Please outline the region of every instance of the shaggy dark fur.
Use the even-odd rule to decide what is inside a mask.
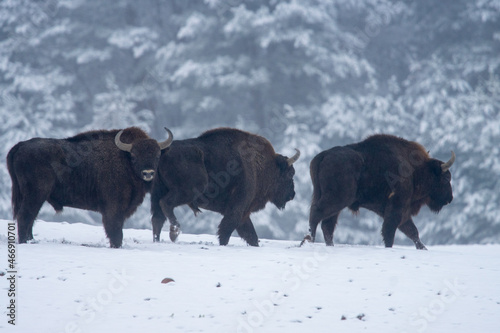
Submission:
[[[66,139],[56,139],[36,138],[16,144],[9,152],[7,158],[8,169],[12,180],[12,195],[13,217],[17,220],[19,243],[25,243],[33,238],[32,230],[34,222],[42,205],[46,200],[58,213],[65,206],[101,212],[103,220],[103,224],[111,246],[116,248],[121,246],[123,236],[122,229],[125,219],[131,215],[142,202],[146,192],[151,189],[151,180],[157,167],[161,153],[159,144],[139,128],[126,128],[121,136],[121,141],[132,145],[130,152],[120,150],[115,143],[115,137],[120,130],[86,132]]]
[[[454,160],[454,156],[445,164],[441,161],[431,158],[420,144],[389,135],[374,135],[359,143],[329,149],[318,154],[310,163],[310,171],[314,189],[309,221],[310,233],[306,238],[314,242],[317,226],[320,222],[326,244],[333,245],[333,234],[340,213],[346,206],[355,213],[362,207],[370,210],[383,217],[382,236],[386,247],[392,247],[397,228],[414,242],[418,249],[425,249],[419,238],[418,231],[412,219],[423,205],[428,205],[432,211],[439,212],[443,206],[452,202],[451,174],[448,170]]]
[[[152,203],[152,220],[154,241],[159,241],[162,227],[167,217],[170,223],[170,239],[175,241],[179,233],[179,224],[174,214],[174,207],[186,204],[197,214],[200,208],[218,212],[224,216],[218,228],[219,243],[226,246],[234,229],[249,245],[258,246],[258,238],[250,217],[250,213],[263,209],[269,200],[282,210],[288,201],[293,199],[295,195],[293,177],[295,172],[287,157],[275,153],[271,144],[265,138],[235,129],[221,128],[209,131],[194,139],[174,141],[169,149],[162,153],[158,171],[159,175],[155,178],[151,197]],[[296,161],[297,155],[290,162]]]

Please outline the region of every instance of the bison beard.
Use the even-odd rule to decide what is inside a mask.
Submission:
[[[169,146],[173,139],[171,131],[167,140],[159,143],[149,137],[141,129],[133,127],[120,131],[90,131],[65,139],[50,139],[36,138],[16,144],[9,152],[7,158],[8,169],[12,180],[12,195],[13,217],[17,220],[19,244],[33,239],[32,231],[34,222],[42,205],[46,200],[58,212],[65,206],[101,212],[104,227],[112,248],[121,247],[123,236],[122,230],[125,219],[129,217],[142,202],[146,192],[150,190],[152,180],[158,164],[161,151]]]
[[[162,153],[158,170],[158,177],[154,178],[151,199],[153,234],[154,241],[159,241],[162,227],[167,217],[170,223],[170,240],[175,241],[178,237],[180,226],[173,211],[175,207],[186,204],[197,214],[201,208],[221,213],[223,217],[218,229],[219,242],[222,246],[227,244],[234,229],[249,245],[258,246],[258,238],[250,217],[250,213],[263,209],[269,201],[281,209],[295,196],[293,179],[294,173],[293,163],[299,158],[299,151],[291,159],[275,153],[273,147],[265,138],[235,129],[222,128],[209,131],[194,139],[174,141],[169,149]]]
[[[356,213],[360,208],[368,209],[383,217],[382,236],[386,247],[392,247],[397,228],[414,242],[417,249],[426,249],[420,240],[418,231],[412,219],[423,205],[428,205],[432,211],[437,212],[452,201],[451,174],[449,170],[455,160],[455,155],[452,151],[452,157],[447,163],[431,158],[420,144],[389,135],[374,135],[359,143],[329,149],[320,153],[311,161],[310,170],[314,190],[309,219],[310,233],[303,241],[314,241],[317,227],[320,222],[326,245],[333,245],[333,235],[340,212],[346,207]]]

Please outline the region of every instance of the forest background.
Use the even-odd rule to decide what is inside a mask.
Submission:
[[[310,160],[321,150],[358,141],[374,133],[389,133],[420,142],[438,159],[448,160],[453,149],[458,159],[452,169],[454,201],[437,216],[424,209],[415,220],[425,244],[499,243],[500,236],[500,0],[431,0],[409,1],[371,0],[304,0],[298,1],[252,0],[213,0],[195,1],[173,0],[109,1],[87,0],[1,0],[0,7],[0,153],[3,162],[13,144],[34,137],[68,137],[85,130],[140,126],[157,139],[165,138],[164,125],[172,130],[176,139],[191,138],[213,127],[230,126],[261,134],[270,140],[277,152],[290,156],[296,146],[303,152],[296,166],[296,198],[281,212],[271,205],[252,218],[260,238],[301,239],[308,229],[307,221],[312,189],[308,169]],[[381,219],[364,210],[357,218],[344,211],[335,235],[336,243],[381,244]],[[179,207],[176,211],[184,232],[214,234],[221,216],[208,211],[195,219],[189,209]],[[101,224],[99,214],[70,208],[57,217],[47,204],[38,217],[47,220]],[[5,164],[0,170],[0,218],[11,218],[10,179]],[[125,227],[150,228],[149,197],[127,223]],[[398,243],[411,244],[400,235]]]

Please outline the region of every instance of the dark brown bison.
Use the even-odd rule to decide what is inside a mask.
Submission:
[[[431,210],[436,213],[452,201],[451,174],[449,170],[455,159],[454,153],[449,161],[445,163],[436,159],[430,158],[424,147],[417,143],[388,135],[374,135],[359,143],[329,149],[318,154],[309,165],[314,190],[309,219],[310,233],[304,240],[314,241],[317,227],[320,221],[326,245],[333,245],[333,235],[340,212],[346,207],[356,213],[360,207],[368,209],[383,217],[382,236],[386,247],[392,247],[397,228],[414,242],[417,249],[426,249],[419,238],[419,233],[412,219],[423,205],[428,205]]]
[[[9,152],[7,158],[8,169],[12,180],[12,196],[13,216],[17,221],[19,243],[25,243],[33,238],[32,230],[34,222],[42,205],[46,200],[58,213],[64,206],[96,211],[102,214],[103,224],[111,247],[117,248],[121,246],[123,236],[122,229],[125,219],[132,215],[143,200],[146,192],[150,190],[162,150],[171,144],[173,137],[170,131],[167,141],[158,143],[139,128],[132,127],[123,130],[99,131],[90,131],[65,139],[36,138],[16,144]]]
[[[236,129],[220,128],[203,133],[199,138],[174,141],[169,149],[163,152],[158,169],[158,177],[155,178],[151,197],[153,234],[154,241],[159,241],[161,230],[167,217],[170,222],[170,240],[175,241],[179,233],[179,224],[173,212],[175,207],[186,204],[197,214],[200,208],[218,212],[224,216],[218,228],[219,243],[223,246],[227,244],[234,229],[249,245],[258,246],[258,238],[250,217],[251,213],[263,209],[269,200],[280,209],[284,208],[286,203],[295,197],[293,177],[295,172],[292,164],[298,159],[300,152],[289,158],[276,153],[269,141],[262,137]]]

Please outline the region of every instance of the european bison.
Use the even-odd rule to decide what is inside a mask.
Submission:
[[[281,210],[295,195],[293,178],[295,171],[292,164],[297,160],[300,154],[298,150],[294,156],[289,158],[276,153],[269,141],[262,137],[236,129],[220,128],[205,132],[197,138],[177,141],[173,142],[169,150],[163,152],[158,169],[158,177],[155,178],[151,197],[152,205],[152,220],[154,241],[159,241],[162,227],[167,217],[170,223],[170,240],[176,241],[180,226],[173,212],[175,207],[186,204],[197,214],[200,208],[218,212],[224,216],[218,228],[219,245],[227,245],[230,237],[234,229],[250,246],[258,246],[258,238],[250,217],[251,213],[263,209],[269,200]]]
[[[18,224],[18,242],[23,243],[33,239],[32,228],[39,211],[45,201],[52,205],[57,212],[62,211],[64,206],[96,211],[102,213],[103,223],[111,247],[116,248],[121,247],[123,236],[122,229],[125,219],[129,217],[143,201],[146,192],[150,190],[162,150],[168,148],[174,138],[168,129],[169,137],[166,141],[158,143],[139,128],[133,127],[124,130],[98,131],[90,131],[65,139],[36,138],[16,144],[9,152],[7,158],[8,169],[12,180],[12,197],[13,215]]]
[[[414,242],[417,249],[426,249],[420,240],[418,231],[412,219],[423,205],[428,205],[431,210],[436,213],[452,201],[451,174],[449,170],[456,158],[452,150],[452,158],[446,163],[432,158],[420,144],[389,135],[374,135],[359,143],[329,149],[318,154],[309,165],[314,190],[309,219],[310,233],[304,240],[314,241],[317,227],[320,221],[326,245],[333,245],[333,235],[340,211],[347,207],[355,213],[362,207],[368,209],[383,217],[382,236],[386,247],[392,247],[397,228]]]

